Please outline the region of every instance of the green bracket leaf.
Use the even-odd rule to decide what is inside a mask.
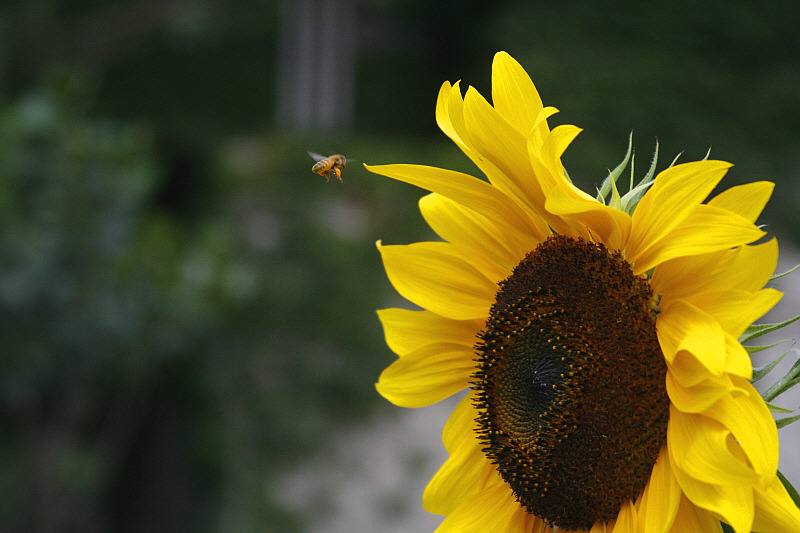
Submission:
[[[629,144],[626,154],[623,159],[609,174],[603,182],[599,190],[598,191],[597,200],[604,203],[606,198],[611,191],[613,185],[615,185],[620,176],[629,163],[631,158],[632,150],[632,140],[633,132],[631,132],[629,136]]]
[[[796,506],[800,509],[800,495],[798,492],[779,470],[776,474],[786,489]]]
[[[798,356],[798,357],[786,375],[780,379],[762,395],[762,396],[766,402],[770,402],[778,396],[789,390],[800,382],[800,351],[793,349],[793,350]]]
[[[774,275],[770,277],[770,281],[777,279],[778,279],[792,273],[793,272],[799,268],[800,268],[800,264],[799,264],[789,270],[779,274],[774,274]]]
[[[752,346],[743,346],[749,355],[762,351],[766,349],[772,348],[784,342],[790,341],[788,339],[783,339],[777,342],[770,345]]]
[[[774,413],[781,413],[786,414],[794,412],[796,410],[782,407],[768,403],[765,402],[769,410]]]
[[[754,383],[760,380],[767,374],[772,371],[777,364],[792,350],[793,345],[789,349],[780,356],[771,362],[761,366],[753,368],[753,376],[750,381]],[[779,342],[769,346],[749,347],[745,347],[750,354],[751,354],[766,348],[770,348],[786,341],[779,341]],[[751,348],[759,348],[756,350],[750,351]]]
[[[779,429],[788,425],[798,420],[800,420],[800,415],[795,415],[797,416],[790,417],[786,417],[781,419],[777,419],[776,422],[778,429]]]
[[[740,337],[738,342],[744,344],[767,333],[780,329],[800,319],[800,315],[799,315],[779,323],[763,324],[751,324]]]

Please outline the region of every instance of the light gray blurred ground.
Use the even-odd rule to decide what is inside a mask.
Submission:
[[[423,511],[421,499],[425,486],[447,457],[441,439],[442,427],[462,395],[458,395],[431,406],[414,409],[399,409],[387,416],[366,422],[359,426],[347,428],[332,439],[324,454],[311,458],[298,470],[292,473],[276,491],[276,495],[291,509],[309,519],[307,533],[392,533],[433,532],[443,518]],[[313,513],[304,513],[313,508]]]

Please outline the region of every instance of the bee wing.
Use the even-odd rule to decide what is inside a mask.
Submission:
[[[321,155],[317,153],[312,152],[308,151],[310,152],[307,152],[311,158],[318,162],[324,159],[326,159],[326,157]]]

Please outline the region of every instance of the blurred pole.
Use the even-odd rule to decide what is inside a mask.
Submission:
[[[352,127],[355,95],[355,82],[357,9],[355,0],[282,0],[279,13],[280,27],[278,52],[277,103],[276,115],[279,128],[286,132],[327,132],[348,130]]]

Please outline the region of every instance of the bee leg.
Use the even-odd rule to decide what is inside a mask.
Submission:
[[[338,168],[334,168],[332,171],[336,176],[339,181],[343,183],[343,181],[341,178],[341,170]]]

